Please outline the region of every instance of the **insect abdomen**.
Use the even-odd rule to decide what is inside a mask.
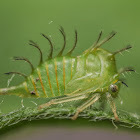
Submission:
[[[48,60],[38,67],[28,78],[26,84],[26,89],[29,94],[33,94],[37,96],[38,97],[53,97],[60,96],[64,95],[65,88],[67,84],[72,78],[75,72],[76,64],[75,58],[73,58],[65,56],[66,57],[57,57],[53,59]],[[25,86],[25,83],[24,84]]]

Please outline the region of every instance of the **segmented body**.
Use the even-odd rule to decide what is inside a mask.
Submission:
[[[77,59],[75,58],[64,56],[66,57],[57,57],[53,59],[51,59],[45,62],[38,67],[28,78],[26,82],[24,82],[27,93],[25,94],[30,94],[32,90],[33,92],[34,90],[34,96],[41,97],[53,97],[60,96],[64,95],[66,86],[68,83],[72,78],[76,71],[76,69]]]
[[[56,99],[49,102],[45,104],[39,106],[40,109],[45,108],[53,104],[57,104],[70,101],[82,99],[89,99],[85,103],[78,108],[75,114],[71,119],[76,119],[79,113],[89,106],[96,102],[100,98],[102,94],[106,94],[106,96],[109,101],[116,120],[118,120],[118,117],[113,99],[117,97],[121,82],[127,86],[124,82],[119,79],[120,74],[127,71],[135,71],[129,68],[124,68],[118,72],[116,66],[115,55],[125,50],[132,48],[129,44],[127,47],[112,53],[100,48],[99,47],[113,37],[116,33],[112,32],[109,37],[101,41],[99,41],[103,32],[100,33],[98,38],[96,42],[88,49],[79,56],[73,57],[71,55],[76,46],[77,40],[77,31],[75,31],[75,42],[74,46],[70,52],[63,56],[62,55],[65,48],[66,42],[66,38],[65,33],[62,27],[61,27],[60,31],[63,36],[64,40],[64,44],[62,49],[56,57],[52,58],[53,46],[51,41],[46,35],[42,34],[49,42],[51,47],[51,51],[47,61],[43,62],[41,49],[39,47],[34,41],[30,41],[30,45],[35,47],[39,50],[40,54],[40,62],[39,66],[35,69],[29,60],[25,58],[15,57],[15,60],[23,60],[29,63],[33,72],[28,76],[18,72],[10,72],[5,74],[17,74],[21,75],[27,79],[18,86],[0,89],[0,95],[9,94],[25,97],[47,98],[60,96],[60,99]],[[64,98],[63,95],[67,95]]]

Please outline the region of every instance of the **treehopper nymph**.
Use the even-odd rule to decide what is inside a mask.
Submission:
[[[96,102],[104,95],[105,95],[110,104],[111,109],[114,114],[115,120],[119,120],[114,102],[114,98],[116,98],[119,92],[121,84],[125,84],[127,86],[121,79],[120,81],[120,75],[127,71],[136,71],[131,68],[127,67],[122,69],[118,71],[116,65],[115,56],[119,53],[128,49],[132,48],[129,44],[127,47],[112,53],[101,48],[100,47],[105,43],[111,39],[116,33],[112,32],[109,36],[101,41],[102,32],[100,32],[96,42],[88,49],[78,56],[72,57],[71,55],[74,50],[76,46],[78,37],[77,36],[77,31],[75,31],[75,40],[73,48],[65,55],[63,57],[62,55],[66,45],[66,35],[63,28],[61,26],[60,31],[61,35],[62,34],[64,41],[63,47],[56,57],[52,58],[53,52],[53,44],[50,39],[44,34],[41,35],[49,42],[51,49],[48,59],[44,63],[43,61],[42,52],[38,44],[30,40],[28,44],[38,49],[40,53],[40,63],[36,69],[32,64],[27,58],[21,57],[14,57],[15,60],[20,60],[28,62],[31,67],[32,71],[30,75],[28,76],[19,72],[9,72],[5,74],[17,74],[24,77],[25,81],[19,85],[7,88],[0,89],[0,95],[11,95],[9,94],[20,96],[20,97],[43,98],[60,97],[57,99],[53,99],[46,103],[39,106],[38,109],[43,109],[48,107],[54,104],[58,104],[71,101],[85,99],[82,105],[78,107],[76,112],[72,118],[74,120],[77,118],[79,113]]]

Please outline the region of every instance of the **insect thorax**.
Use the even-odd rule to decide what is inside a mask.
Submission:
[[[100,89],[103,93],[103,91],[107,91],[110,84],[118,78],[118,74],[117,73],[115,59],[113,55],[109,52],[102,49],[98,49],[88,53],[86,53],[77,57],[77,65],[76,72],[73,78],[68,84],[66,89],[66,93],[72,93],[76,91],[77,90],[77,93],[79,92],[79,93],[83,92],[83,93],[87,92],[88,94],[89,90],[91,92],[100,91]]]

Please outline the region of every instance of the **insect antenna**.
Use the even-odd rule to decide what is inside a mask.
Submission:
[[[77,30],[75,30],[75,42],[73,48],[66,54],[70,56],[76,47],[78,37],[77,36]]]
[[[124,82],[122,80],[121,83],[125,85],[127,87],[129,86]]]
[[[95,45],[97,46],[93,47],[97,49],[98,48],[105,43],[111,39],[117,32],[112,31],[109,36],[100,42]],[[99,38],[100,40],[100,36],[99,34]],[[101,32],[101,34],[102,34],[102,33]],[[97,39],[97,41],[98,41],[98,40]]]
[[[36,43],[31,40],[29,40],[29,45],[33,46],[39,50],[40,54],[40,63],[39,63],[40,65],[43,61],[43,58],[41,49],[40,48],[37,44],[38,43]]]
[[[27,58],[21,57],[15,57],[12,59],[17,60],[25,60],[23,61],[28,62],[31,67],[33,73],[34,69],[33,65]]]
[[[50,53],[48,57],[48,59],[51,59],[53,54],[53,45],[49,37],[48,37],[44,34],[41,33],[42,36],[48,40],[51,48]]]
[[[115,55],[119,53],[127,50],[132,48],[132,46],[131,45],[127,45],[126,47],[119,50],[113,53]]]
[[[66,44],[66,37],[63,27],[59,27],[61,28],[59,30],[63,37],[64,41],[63,47],[59,53],[58,56],[62,56],[62,54],[65,48]]]
[[[27,78],[28,77],[24,74],[19,72],[9,72],[7,73],[3,73],[7,75],[13,74],[17,74],[24,77],[26,80]]]

